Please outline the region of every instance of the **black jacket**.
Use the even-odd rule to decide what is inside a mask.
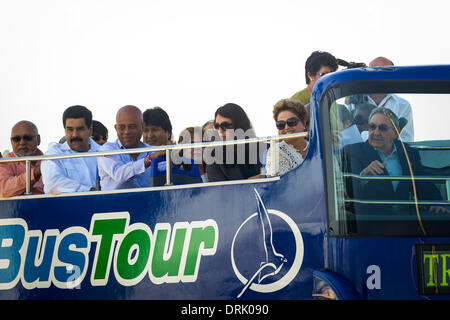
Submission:
[[[414,200],[413,183],[411,180],[400,180],[396,190],[392,187],[392,180],[364,180],[353,178],[346,178],[346,189],[348,197],[363,200]],[[343,152],[343,171],[347,173],[352,173],[358,175],[374,160],[381,161],[377,151],[367,141],[346,146]],[[432,181],[415,180],[415,183],[418,200],[441,200],[440,193]],[[408,144],[404,144],[411,166],[412,172],[414,176],[426,175],[425,170],[421,162],[418,151],[412,148]],[[398,154],[403,176],[411,176],[410,168],[401,142],[398,139],[394,141]],[[383,175],[389,175],[385,168]]]

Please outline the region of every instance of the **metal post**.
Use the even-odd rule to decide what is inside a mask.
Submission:
[[[279,157],[278,154],[278,150],[276,147],[276,141],[272,139],[270,141],[271,156],[271,160],[273,168],[273,172],[269,173],[272,174],[277,173],[279,168],[278,167],[279,163],[278,162]]]
[[[166,184],[164,185],[171,185],[171,160],[170,155],[171,151],[168,149],[166,149]]]
[[[28,195],[32,194],[31,189],[31,162],[30,160],[26,160],[26,189],[25,194]]]

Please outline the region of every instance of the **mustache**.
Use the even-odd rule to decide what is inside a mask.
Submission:
[[[84,140],[82,138],[78,137],[73,137],[75,138],[71,138],[70,141],[70,142],[74,142],[77,141],[81,142]]]

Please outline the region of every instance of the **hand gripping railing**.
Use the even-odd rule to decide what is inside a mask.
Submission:
[[[60,155],[27,156],[23,157],[0,158],[0,163],[21,161],[25,161],[26,173],[26,189],[25,194],[27,195],[31,194],[31,162],[42,160],[46,160],[63,159],[85,157],[105,156],[121,154],[130,154],[166,150],[166,158],[169,159],[172,151],[190,148],[202,148],[245,144],[263,142],[269,141],[271,149],[274,147],[275,141],[284,139],[300,137],[308,138],[308,132],[301,132],[299,133],[287,134],[283,135],[260,137],[237,140],[220,141],[185,144],[169,145],[140,148],[124,149],[109,151],[89,152],[75,153]],[[171,185],[171,179],[170,160],[166,169],[166,185]],[[272,152],[272,157],[276,156],[274,152]]]

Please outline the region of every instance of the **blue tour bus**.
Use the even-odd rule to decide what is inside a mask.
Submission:
[[[52,195],[27,195],[0,199],[0,299],[156,299],[160,300],[287,299],[448,299],[450,291],[450,133],[445,119],[450,107],[450,65],[405,67],[363,68],[340,71],[322,77],[315,86],[310,107],[309,132],[300,134],[309,137],[309,148],[306,158],[300,166],[279,177],[208,183],[169,184],[147,188]],[[344,169],[353,157],[347,156],[351,149],[341,143],[336,108],[342,104],[355,115],[375,94],[409,103],[413,111],[414,138],[406,141],[400,137],[399,151],[421,159],[421,170],[416,172],[408,159],[410,170],[399,175],[364,176]],[[376,186],[393,186],[393,182],[410,186],[413,194],[396,193],[388,199],[379,198],[385,192]],[[370,184],[374,186],[367,199],[357,190]],[[280,137],[264,137],[248,141],[269,141],[272,147]],[[400,117],[401,131],[413,121]],[[433,197],[424,198],[422,190],[433,190]],[[37,157],[25,157],[20,159],[29,162]],[[167,154],[178,146],[167,146]],[[167,180],[171,180],[171,171],[167,170]],[[358,124],[367,125],[361,117]]]

